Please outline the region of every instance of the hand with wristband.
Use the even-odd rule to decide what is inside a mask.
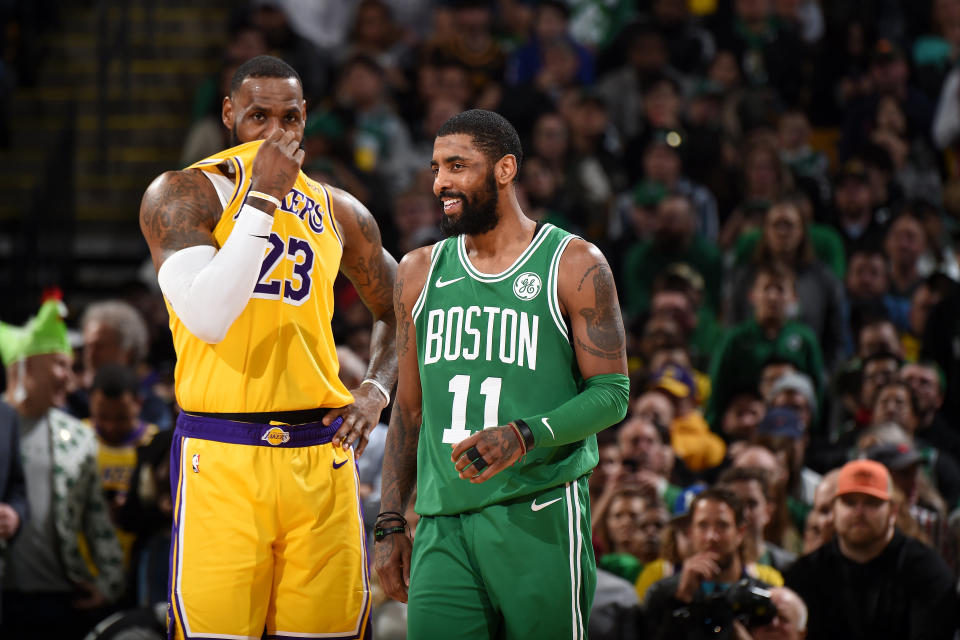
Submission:
[[[484,429],[454,445],[451,458],[460,477],[473,483],[482,483],[514,464],[534,447],[534,435],[524,420],[517,420],[504,426]]]
[[[406,603],[410,579],[410,564],[413,543],[405,516],[397,511],[385,511],[378,514],[374,529],[375,553],[379,561],[377,566],[382,566],[378,571],[381,583],[387,593],[394,594],[396,599]],[[396,557],[399,561],[387,564],[383,559]]]

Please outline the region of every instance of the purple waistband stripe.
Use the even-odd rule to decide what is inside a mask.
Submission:
[[[278,425],[246,423],[194,415],[181,411],[177,420],[175,435],[235,444],[285,448],[311,446],[330,443],[335,433],[342,423],[342,418],[338,417],[329,427],[319,422],[296,425]]]

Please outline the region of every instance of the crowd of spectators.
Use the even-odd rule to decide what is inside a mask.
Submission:
[[[513,123],[524,141],[518,195],[527,216],[571,230],[601,247],[614,269],[627,332],[632,404],[626,421],[598,435],[600,462],[590,480],[595,548],[600,575],[591,626],[593,638],[680,637],[676,625],[701,619],[729,583],[776,604],[776,618],[746,617],[726,629],[736,638],[871,638],[954,637],[960,557],[960,268],[956,249],[960,212],[960,0],[826,2],[815,0],[367,0],[327,3],[260,0],[233,11],[220,73],[199,89],[181,160],[185,166],[229,145],[218,114],[233,71],[246,59],[267,52],[288,60],[301,74],[308,108],[305,172],[355,195],[373,212],[395,257],[441,238],[429,164],[435,132],[447,118],[470,107],[497,110]],[[46,394],[43,411],[59,406],[95,428],[105,508],[117,530],[127,579],[125,595],[98,592],[97,609],[148,607],[164,599],[170,515],[166,457],[176,408],[171,389],[172,354],[161,297],[147,285],[74,313],[76,355],[70,393]],[[345,377],[362,373],[368,353],[367,313],[347,281],[337,284],[334,324]],[[360,460],[365,510],[376,514],[383,425]],[[403,637],[402,606],[380,602],[373,614],[377,638]],[[3,583],[5,602],[36,586],[13,583],[8,570]],[[36,372],[10,365],[7,382]]]

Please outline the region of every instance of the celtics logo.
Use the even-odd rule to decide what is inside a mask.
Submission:
[[[518,275],[513,284],[513,290],[515,294],[519,299],[527,301],[534,299],[542,289],[542,282],[540,278],[536,273],[530,272],[526,272]]]

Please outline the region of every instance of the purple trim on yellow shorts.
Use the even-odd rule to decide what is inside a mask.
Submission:
[[[182,436],[233,444],[288,448],[311,446],[330,443],[335,433],[342,423],[342,417],[338,417],[331,425],[325,426],[320,422],[297,425],[276,425],[247,423],[224,420],[181,412],[176,423],[175,438]],[[277,429],[285,437],[281,439],[273,438],[269,441],[264,439],[268,433],[277,433]]]

